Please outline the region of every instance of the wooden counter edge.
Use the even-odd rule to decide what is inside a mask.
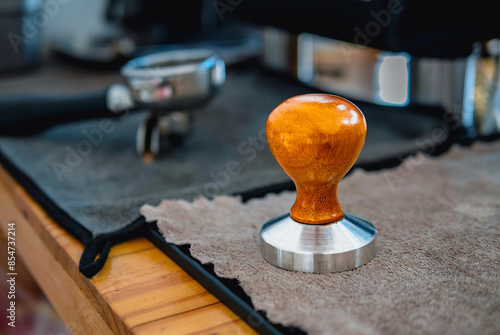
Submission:
[[[192,331],[204,333],[208,331],[213,332],[255,334],[254,330],[219,301],[209,306],[200,306],[192,311],[188,310],[175,317],[166,315],[162,318],[149,321],[144,325],[139,323],[132,327],[116,312],[93,281],[79,273],[78,262],[83,248],[82,244],[56,224],[19,184],[15,181],[5,169],[0,166],[0,199],[3,203],[3,207],[9,209],[8,213],[1,213],[0,218],[4,221],[14,220],[18,226],[20,244],[27,243],[35,245],[31,248],[21,248],[19,253],[26,265],[69,329],[74,334],[84,334],[91,333],[102,334],[163,333],[167,325],[170,330],[176,330],[189,335]],[[191,318],[205,320],[207,328],[192,325],[184,327]],[[143,248],[146,243],[155,249],[151,242],[146,241],[136,247]],[[199,307],[208,312],[200,315]],[[68,304],[75,307],[67,309]],[[6,229],[6,223],[1,229]],[[160,252],[166,259],[169,258]],[[119,252],[114,254],[120,256]],[[144,250],[140,249],[133,252]]]

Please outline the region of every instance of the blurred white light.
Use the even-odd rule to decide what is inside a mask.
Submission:
[[[407,54],[399,54],[397,55],[384,55],[380,56],[377,70],[378,76],[378,95],[377,99],[382,103],[393,105],[407,105],[409,101],[409,81],[410,77],[409,68],[409,64],[410,56]]]

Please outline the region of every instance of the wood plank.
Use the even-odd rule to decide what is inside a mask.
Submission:
[[[73,333],[78,334],[94,333],[99,334],[144,334],[167,333],[183,334],[196,333],[205,334],[221,333],[256,334],[253,330],[145,238],[138,238],[113,247],[106,265],[98,275],[90,280],[81,275],[78,270],[78,264],[83,248],[82,244],[56,224],[9,175],[4,169],[0,167],[0,209],[2,224],[12,219],[24,233],[21,258],[28,258],[29,268],[49,299]],[[51,259],[43,262],[40,257]],[[84,306],[77,309],[73,306]]]
[[[163,319],[133,327],[134,332],[149,334],[175,334],[179,335],[196,334],[246,334],[254,331],[248,325],[238,318],[225,306],[221,303],[209,306],[172,316],[168,318],[169,322],[165,324]]]

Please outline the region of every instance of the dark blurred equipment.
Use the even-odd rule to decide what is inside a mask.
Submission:
[[[465,57],[471,54],[474,42],[485,41],[499,37],[498,12],[494,2],[483,0],[468,2],[420,0],[332,0],[313,0],[307,1],[293,0],[287,1],[285,5],[279,0],[255,0],[251,1],[241,1],[233,14],[267,26],[274,26],[296,34],[305,32],[390,52],[406,52],[417,57],[444,57],[448,58]]]
[[[447,118],[452,125],[462,127],[462,135],[464,139],[500,134],[500,95],[498,82],[499,62],[499,45],[500,29],[495,2],[486,1],[469,2],[418,0],[372,0],[368,1],[346,0],[327,1],[323,0],[302,1],[292,0],[288,2],[256,0],[240,2],[231,14],[258,23],[266,27],[263,32],[263,64],[269,68],[289,74],[306,84],[333,93],[378,104],[398,106],[412,105],[441,107],[444,111],[443,117]]]
[[[215,50],[229,63],[256,56],[259,50],[259,40],[254,31],[240,25],[220,26],[214,9],[211,2],[204,0],[169,2],[161,2],[149,0],[99,0],[90,4],[86,1],[74,0],[72,4],[61,9],[64,13],[58,19],[48,37],[52,49],[65,56],[80,61],[108,66],[113,63],[156,52],[189,48],[207,48]],[[93,25],[88,25],[85,21],[91,21]],[[80,23],[82,17],[87,19]]]
[[[105,68],[122,64],[135,57],[161,52],[194,48],[210,49],[218,52],[227,65],[260,56],[264,67],[284,74],[315,89],[378,105],[399,106],[404,114],[406,106],[430,107],[432,111],[440,110],[438,117],[449,123],[455,130],[460,128],[461,139],[465,142],[478,137],[497,136],[500,132],[500,91],[499,79],[500,31],[495,3],[486,1],[466,2],[418,0],[314,0],[308,1],[290,0],[285,3],[275,0],[204,0],[161,2],[151,0],[45,1],[6,0],[0,6],[0,22],[18,22],[23,13],[35,13],[20,5],[26,3],[38,3],[43,15],[49,15],[46,38],[50,49],[79,64],[96,64]],[[15,58],[0,58],[0,68],[33,63],[33,58],[15,55]],[[34,17],[30,20],[23,19],[24,26],[16,28],[19,34],[29,31],[25,26],[37,21]],[[22,42],[20,54],[32,55],[30,44]],[[14,15],[17,21],[4,20]],[[35,38],[28,41],[36,46]]]
[[[7,71],[17,70],[34,66],[38,63],[40,56],[40,33],[39,28],[32,22],[38,22],[38,8],[37,1],[3,0],[0,3],[0,37],[0,67],[0,71]]]
[[[142,45],[174,42],[183,36],[188,34],[197,32],[208,25],[204,17],[203,6],[203,0],[183,1],[178,1],[174,3],[166,1],[144,0],[139,1],[123,0],[108,0],[106,7],[106,18],[110,21],[118,24],[123,27],[126,32],[130,32],[136,39],[138,44]]]

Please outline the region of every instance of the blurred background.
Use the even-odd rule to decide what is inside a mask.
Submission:
[[[418,111],[447,123],[456,133],[456,141],[465,143],[478,139],[497,138],[500,132],[500,99],[499,80],[500,28],[497,8],[492,1],[372,0],[290,0],[285,2],[273,0],[207,0],[185,1],[120,0],[1,0],[0,8],[0,135],[22,135],[34,125],[49,119],[58,101],[64,101],[64,106],[84,105],[88,110],[78,110],[78,119],[97,116],[92,109],[102,107],[84,103],[91,93],[105,90],[114,83],[127,83],[119,70],[125,63],[137,57],[168,51],[200,48],[214,50],[224,59],[227,75],[238,75],[240,68],[250,69],[274,80],[293,83],[318,91],[340,95],[370,107],[374,115],[385,108],[398,111],[402,116]],[[20,290],[18,324],[25,326],[13,329],[1,325],[0,331],[6,334],[69,334],[26,272]],[[391,126],[408,129],[412,127],[403,117]],[[14,128],[11,122],[14,114],[21,115],[25,107],[32,112],[17,119]],[[2,286],[1,300],[5,297],[6,286]],[[71,122],[70,116],[60,122]],[[257,95],[246,100],[258,99]]]
[[[467,132],[466,136],[498,134],[498,77],[499,31],[497,12],[490,1],[465,2],[418,0],[381,0],[289,1],[284,5],[278,1],[242,0],[204,0],[160,3],[150,0],[44,0],[3,0],[0,6],[0,70],[2,74],[0,93],[5,96],[21,93],[80,93],[96,87],[96,82],[106,85],[121,80],[117,70],[126,61],[138,56],[173,49],[199,47],[215,49],[222,54],[227,66],[250,60],[257,60],[260,68],[283,74],[306,85],[349,98],[383,105],[400,106],[410,105],[437,106],[455,114]]]

